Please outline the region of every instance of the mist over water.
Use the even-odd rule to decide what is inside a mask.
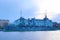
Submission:
[[[60,40],[60,31],[36,31],[38,32],[33,31],[35,32],[0,32],[0,40]]]

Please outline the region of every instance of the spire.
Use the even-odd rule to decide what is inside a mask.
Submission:
[[[22,7],[20,10],[20,17],[22,17]]]
[[[44,20],[48,20],[47,15],[46,9],[45,11],[45,16]]]
[[[21,1],[20,10],[20,17],[22,17],[22,13],[23,5]]]
[[[45,18],[47,18],[47,10],[45,10]]]

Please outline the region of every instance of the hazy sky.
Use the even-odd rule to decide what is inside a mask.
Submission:
[[[0,19],[7,19],[11,21],[9,22],[12,22],[19,18],[20,18],[20,11],[22,8],[22,14],[23,12],[22,16],[25,18],[32,18],[33,17],[41,19],[44,18],[45,12],[45,10],[47,10],[47,14],[48,18],[54,21],[59,22],[60,18],[59,15],[60,17],[60,0],[0,0]]]

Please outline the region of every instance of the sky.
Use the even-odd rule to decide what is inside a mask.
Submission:
[[[35,17],[37,19],[43,19],[45,15],[45,13],[47,13],[47,17],[51,20],[53,21],[60,22],[60,16],[59,18],[60,14],[60,0],[0,0],[0,19],[3,19],[10,20],[10,22],[16,21],[15,20],[20,18],[21,14],[20,15],[22,9],[22,16],[25,18],[31,18]]]

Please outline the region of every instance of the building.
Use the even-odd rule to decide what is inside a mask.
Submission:
[[[9,24],[9,20],[0,20],[0,26],[3,26],[1,27],[8,25]]]
[[[47,15],[45,15],[45,18],[41,19],[37,19],[33,18],[29,19],[30,18],[26,19],[22,17],[19,18],[21,19],[19,19],[14,22],[16,24],[14,25],[22,24],[26,26],[28,25],[31,26],[36,26],[43,27],[41,26],[48,27],[52,27],[53,26],[53,22],[47,18]]]

